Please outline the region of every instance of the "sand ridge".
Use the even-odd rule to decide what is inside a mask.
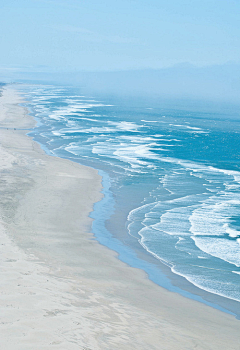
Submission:
[[[33,118],[29,116],[26,109],[18,104],[24,101],[13,86],[5,86],[0,101],[0,263],[0,306],[1,310],[0,325],[0,348],[8,350],[77,349],[94,350],[131,349],[235,349],[240,349],[239,331],[240,321],[229,315],[162,289],[151,282],[143,271],[131,268],[118,260],[115,253],[97,243],[91,233],[91,220],[88,215],[92,210],[93,204],[101,199],[101,179],[96,170],[62,159],[46,155],[39,145],[26,135],[27,130],[35,125]]]

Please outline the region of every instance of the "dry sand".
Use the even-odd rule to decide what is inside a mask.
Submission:
[[[240,349],[240,321],[229,315],[161,288],[150,281],[144,272],[130,267],[118,260],[115,253],[97,243],[91,233],[91,220],[88,216],[95,202],[101,199],[101,179],[96,170],[65,160],[46,155],[32,139],[26,135],[26,129],[34,125],[33,119],[28,116],[26,109],[18,105],[22,100],[12,86],[4,87],[3,95],[0,99],[0,263],[0,349],[9,350],[32,350],[55,349],[63,350],[82,349],[102,350],[163,349],[214,349],[221,350]]]

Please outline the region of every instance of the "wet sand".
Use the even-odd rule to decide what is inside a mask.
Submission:
[[[62,159],[46,155],[39,145],[26,135],[28,129],[36,124],[25,108],[18,105],[23,101],[12,86],[6,86],[0,99],[0,235],[1,239],[0,250],[0,300],[1,306],[0,340],[1,348],[17,350],[68,349],[114,350],[151,349],[240,349],[240,342],[239,338],[240,322],[232,316],[164,289],[151,282],[143,271],[129,267],[117,259],[117,255],[96,241],[91,232],[92,221],[89,217],[93,204],[101,199],[101,179],[96,170]]]

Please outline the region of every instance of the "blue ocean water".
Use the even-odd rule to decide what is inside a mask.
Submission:
[[[98,169],[108,178],[112,210],[102,220],[110,230],[119,216],[126,234],[140,244],[148,253],[169,267],[174,274],[182,276],[192,284],[203,290],[240,302],[240,153],[240,121],[238,112],[203,111],[196,105],[190,109],[168,108],[149,102],[149,106],[134,102],[124,103],[120,100],[105,97],[100,100],[90,96],[83,96],[78,88],[43,85],[22,85],[18,88],[23,92],[27,100],[26,104],[39,123],[32,134],[37,141],[41,143],[46,150],[54,155],[71,159]],[[113,240],[115,233],[113,229],[111,233]]]

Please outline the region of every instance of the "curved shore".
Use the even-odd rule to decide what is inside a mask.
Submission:
[[[166,290],[152,283],[143,271],[130,267],[118,260],[115,253],[96,242],[91,232],[92,219],[88,218],[95,202],[101,199],[101,178],[95,170],[64,159],[49,156],[26,134],[35,124],[33,118],[29,116],[26,109],[18,104],[23,102],[21,98],[11,86],[6,86],[0,99],[0,122],[1,132],[0,147],[1,151],[0,162],[1,179],[0,183],[1,197],[0,203],[1,267],[1,344],[3,349],[93,349],[147,349],[240,349],[239,335],[240,322],[232,316]]]

